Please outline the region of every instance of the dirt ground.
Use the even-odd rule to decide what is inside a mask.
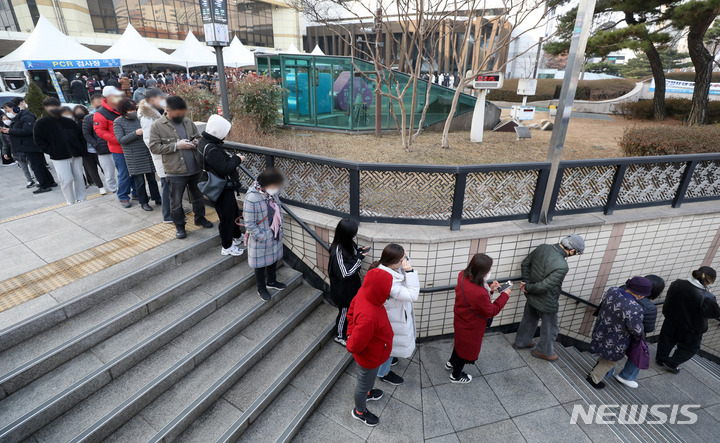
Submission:
[[[379,141],[372,135],[355,135],[298,130],[282,130],[269,140],[248,140],[244,142],[281,149],[361,162],[456,165],[461,164],[501,163],[545,161],[552,131],[531,130],[532,139],[517,141],[515,133],[505,133],[485,131],[483,143],[471,143],[468,131],[450,133],[450,150],[440,149],[442,133],[426,132],[419,136],[412,151],[408,153],[402,149],[399,137],[396,133],[385,134]],[[679,121],[669,121],[661,123],[629,120],[621,116],[611,116],[612,120],[571,119],[564,150],[563,160],[622,157],[618,143],[626,127],[649,127],[663,125],[679,125]],[[537,112],[535,122],[550,118],[547,112]],[[509,118],[509,110],[504,110],[502,118]]]

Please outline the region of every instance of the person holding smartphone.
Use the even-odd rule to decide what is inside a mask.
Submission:
[[[462,371],[466,364],[472,364],[477,360],[481,350],[482,342],[488,322],[500,312],[507,302],[512,288],[508,286],[493,303],[490,297],[501,285],[496,281],[491,281],[490,277],[493,259],[486,254],[478,253],[473,256],[465,270],[460,272],[455,290],[456,295],[454,309],[454,348],[445,369],[452,372],[449,378],[452,383],[468,383],[472,382],[472,376]]]

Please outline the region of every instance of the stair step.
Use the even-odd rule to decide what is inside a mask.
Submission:
[[[206,289],[203,285],[173,300],[136,323],[88,350],[2,401],[0,405],[0,418],[16,421],[0,430],[0,438],[8,438],[14,441],[37,430],[119,376],[134,365],[162,347],[203,318],[215,311],[252,284],[252,273],[244,262],[216,277],[219,282],[232,282],[228,287],[212,296],[199,289]],[[238,278],[236,272],[246,273],[244,277]],[[118,336],[123,337],[121,342],[116,341]],[[210,286],[217,287],[215,280]]]
[[[136,286],[109,300],[61,323],[0,353],[0,388],[5,396],[9,395],[98,343],[137,321],[168,302],[178,295],[200,284],[232,266],[237,260],[229,260],[218,255],[216,251],[208,250],[196,259],[179,267],[180,273],[175,270],[167,271],[155,279],[163,282],[178,281],[175,284],[143,299],[143,293],[138,291]],[[178,279],[183,274],[185,279]]]
[[[280,279],[288,283],[288,289],[267,303],[261,302],[254,289],[247,290],[233,301],[250,299],[254,301],[250,308],[227,323],[221,321],[222,314],[231,302],[205,319],[205,323],[212,318],[216,333],[204,336],[204,341],[189,352],[186,348],[189,342],[182,339],[198,330],[208,331],[204,322],[198,323],[156,352],[146,358],[60,417],[33,435],[38,442],[61,441],[99,441],[106,437],[173,386],[209,358],[221,365],[229,361],[221,356],[235,357],[246,353],[255,346],[253,340],[239,333],[259,323],[265,324],[266,317],[272,317],[275,312],[287,309],[284,296],[301,282],[301,274],[283,267],[279,272]],[[222,347],[223,352],[217,353],[218,357],[212,355]]]

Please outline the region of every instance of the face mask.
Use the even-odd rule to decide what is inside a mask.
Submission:
[[[183,122],[184,118],[184,116],[175,116],[171,118],[171,119],[174,123],[179,124]]]
[[[128,112],[125,117],[131,120],[135,120],[137,117],[137,112]]]
[[[74,120],[74,116],[72,115],[63,115],[63,117],[70,118],[68,119]]]
[[[10,126],[11,125],[11,121],[9,120],[3,120],[3,121],[6,126]]]
[[[266,192],[271,195],[273,195],[273,196],[278,194],[279,190],[278,188],[268,188],[270,189],[266,189]]]
[[[15,117],[15,114],[12,112],[8,112],[7,111],[6,116],[11,119]]]
[[[167,107],[167,103],[165,99],[162,99],[159,104],[160,107],[164,109]]]
[[[491,272],[489,271],[487,275],[486,275],[484,279],[485,279],[486,282],[490,282],[491,280]]]
[[[48,113],[52,115],[57,117],[61,116],[62,112],[63,111],[59,108],[54,108],[49,110],[48,109]]]
[[[22,101],[19,105],[20,108],[24,110],[25,109],[27,109],[27,105],[23,102]]]
[[[75,114],[75,118],[78,119],[84,119],[85,115],[81,114]]]

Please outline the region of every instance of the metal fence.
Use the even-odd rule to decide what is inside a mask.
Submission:
[[[225,143],[224,148],[242,152],[247,158],[245,164],[255,176],[267,167],[274,166],[285,172],[288,182],[282,193],[283,200],[297,206],[364,222],[376,222],[449,226],[455,231],[463,224],[526,219],[534,223],[539,220],[541,206],[549,177],[550,162],[509,164],[455,166],[358,163],[235,143]],[[553,189],[551,209],[548,215],[599,212],[610,214],[616,209],[658,205],[678,207],[684,202],[720,199],[720,154],[707,154],[562,161]]]

